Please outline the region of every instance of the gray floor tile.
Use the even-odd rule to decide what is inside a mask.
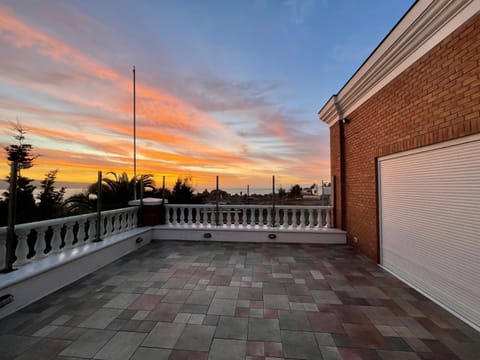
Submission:
[[[128,360],[142,342],[146,335],[145,333],[125,332],[118,332],[115,336],[111,338],[107,344],[95,355],[95,359],[110,360]]]
[[[379,355],[382,360],[420,360],[421,358],[416,354],[412,352],[392,351],[381,350],[377,350],[378,355]],[[444,354],[447,355],[449,354]]]
[[[175,345],[174,348],[180,350],[203,351],[208,351],[210,347],[210,344],[215,332],[215,326],[199,325],[192,325],[188,324],[185,328]]]
[[[168,360],[169,357],[171,353],[171,350],[153,348],[139,347],[135,352],[131,358],[130,360]]]
[[[141,346],[151,347],[168,348],[173,348],[185,327],[185,324],[175,323],[159,322],[146,337]]]
[[[210,291],[198,290],[200,291],[192,291],[191,295],[188,298],[185,302],[187,304],[206,305],[210,305],[211,302],[216,292]]]
[[[281,337],[280,333],[279,322],[277,319],[270,319],[250,318],[248,328],[248,340],[261,341],[270,341],[274,342],[277,341],[281,341]]]
[[[103,306],[103,307],[108,308],[117,308],[124,309],[126,308],[137,299],[140,295],[138,294],[120,293]]]
[[[281,336],[282,342],[284,347],[285,357],[289,358],[302,359],[310,359],[314,360],[321,359],[322,356],[318,347],[313,333],[309,332],[292,331],[286,330],[281,330]]]
[[[91,358],[115,335],[115,331],[105,330],[101,330],[87,329],[81,336],[62,351],[60,355],[65,356],[78,357]]]
[[[239,290],[241,288],[237,287],[221,286],[217,286],[215,293],[215,298],[224,299],[236,299],[238,298]]]
[[[116,317],[122,313],[122,309],[116,309],[102,308],[95,312],[78,326],[83,327],[99,329],[105,329]]]
[[[263,295],[264,307],[267,309],[279,309],[288,310],[290,309],[288,296],[286,295],[265,294]]]
[[[240,340],[214,339],[208,360],[242,360],[245,358],[246,348],[246,341]]]
[[[170,303],[179,303],[183,304],[187,300],[191,293],[191,290],[175,289],[170,289],[167,294],[163,297],[161,301],[163,302]]]
[[[207,314],[212,315],[218,315],[231,316],[235,315],[236,301],[236,300],[216,298],[214,298],[211,303],[209,308]]]
[[[28,349],[32,346],[37,342],[41,340],[40,338],[33,338],[28,336],[8,335],[0,335],[0,351],[1,355],[8,359],[12,359]]]
[[[310,323],[305,312],[303,311],[287,311],[279,310],[279,317],[280,329],[284,330],[307,331],[311,331]]]
[[[232,317],[228,317],[222,316],[219,321],[215,334],[215,338],[233,339],[242,340],[246,340],[248,332],[248,318]]]
[[[14,359],[17,360],[36,360],[40,359],[45,360],[55,359],[63,349],[65,349],[71,342],[67,340],[47,339],[43,339],[36,343],[26,351],[19,356]]]
[[[320,346],[320,351],[324,360],[341,360],[343,359],[340,353],[339,352],[337,347],[333,346]]]

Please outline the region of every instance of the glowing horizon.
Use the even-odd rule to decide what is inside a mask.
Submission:
[[[334,23],[319,24],[316,19],[326,11],[341,11],[327,2],[296,1],[279,4],[258,1],[242,4],[211,4],[205,8],[195,3],[185,6],[144,1],[135,11],[134,30],[128,32],[124,25],[131,15],[128,8],[106,1],[100,4],[80,2],[67,3],[50,0],[41,3],[7,0],[0,8],[0,67],[0,120],[3,130],[0,136],[2,146],[14,143],[12,128],[17,119],[27,131],[26,139],[40,156],[32,168],[24,171],[25,176],[41,181],[49,170],[58,169],[57,181],[87,183],[96,182],[97,171],[133,174],[132,65],[136,65],[137,125],[137,174],[153,174],[158,186],[165,175],[169,188],[179,178],[190,177],[196,189],[211,188],[218,174],[224,188],[251,186],[268,187],[274,174],[279,185],[287,188],[295,183],[305,186],[330,180],[328,127],[319,121],[316,114],[318,108],[353,71],[378,41],[402,14],[411,0],[394,9],[384,6],[382,11],[391,17],[370,31],[376,34],[359,48],[352,42],[345,44],[331,43],[321,34]],[[308,44],[313,36],[319,36],[317,47],[325,47],[326,61],[316,64]],[[357,55],[335,68],[339,51],[350,50]],[[6,160],[0,163],[0,177],[6,177],[9,171]],[[303,53],[302,58],[284,51],[284,42],[289,50]],[[278,40],[268,37],[273,28]],[[188,22],[193,32],[181,26]],[[250,13],[252,21],[240,15]],[[367,15],[378,16],[374,10]],[[222,22],[228,18],[228,27]]]

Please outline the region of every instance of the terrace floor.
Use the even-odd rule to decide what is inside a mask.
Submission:
[[[343,359],[388,360],[433,359],[478,359],[480,352],[480,334],[389,274],[364,257],[355,254],[350,247],[343,245],[301,245],[154,241],[139,250],[124,257],[67,287],[0,321],[0,359],[128,359],[133,360],[192,359]]]

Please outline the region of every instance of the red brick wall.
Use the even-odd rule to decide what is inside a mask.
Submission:
[[[376,159],[379,157],[480,132],[480,14],[478,14],[415,63],[347,117],[352,121],[344,127],[345,166],[344,171],[345,193],[338,197],[345,196],[344,220],[343,228],[347,230],[349,242],[373,260],[379,261]],[[332,175],[341,176],[341,161],[338,152],[340,140],[339,123],[331,128],[331,147]],[[358,243],[353,242],[354,237],[358,238]]]

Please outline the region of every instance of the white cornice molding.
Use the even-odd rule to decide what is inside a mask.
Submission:
[[[469,19],[480,11],[480,0],[419,0],[403,18],[344,86],[336,96],[337,106],[342,110],[343,114],[337,114],[333,95],[325,104],[319,112],[319,118],[330,126],[336,123],[342,117],[347,116],[377,92],[452,33]]]

